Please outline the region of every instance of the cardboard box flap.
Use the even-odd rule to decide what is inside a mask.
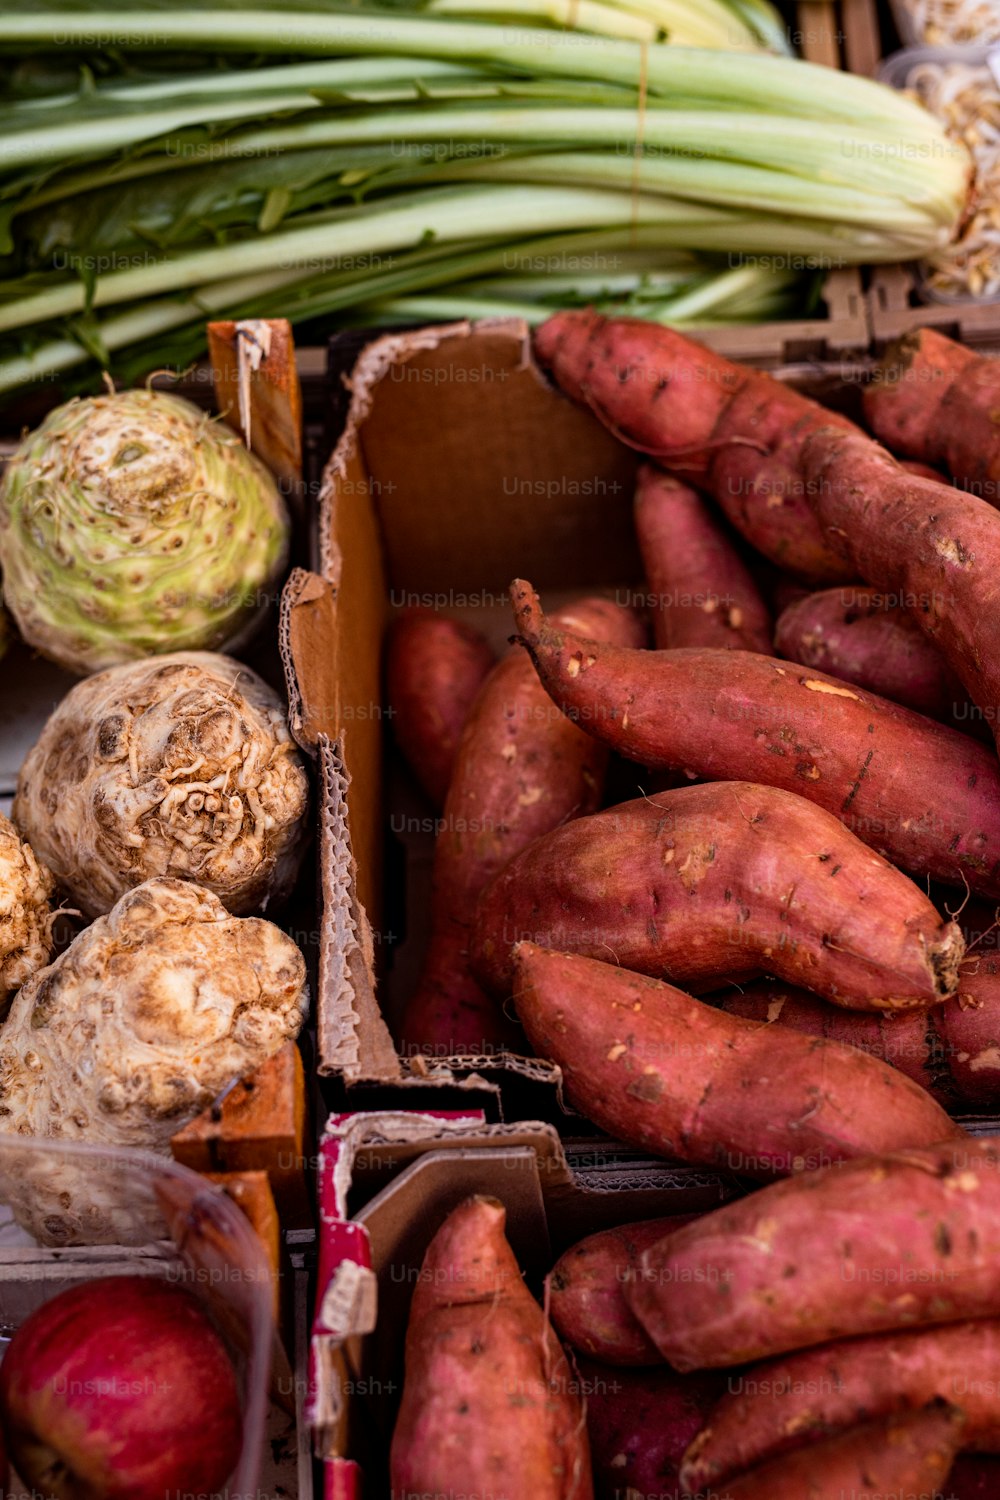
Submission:
[[[323,910],[319,958],[318,1042],[321,1071],[340,1071],[352,1079],[367,1076],[388,1079],[401,1076],[401,1065],[375,995],[374,948],[369,920],[357,897],[357,873],[347,814],[348,777],[338,745],[321,736],[319,741],[322,837],[320,874]]]
[[[503,604],[511,577],[530,576],[541,588],[571,584],[582,591],[610,577],[637,577],[638,555],[631,517],[634,472],[640,459],[612,436],[591,415],[551,387],[532,360],[528,327],[520,320],[497,320],[473,325],[448,325],[380,339],[362,353],[351,381],[353,395],[346,429],[328,467],[323,506],[335,517],[355,499],[356,463],[362,458],[371,508],[378,518],[392,603],[427,603],[429,596],[490,595]],[[339,562],[335,551],[320,553],[325,577],[335,578]],[[433,437],[433,461],[429,461],[428,438]],[[332,523],[326,540],[341,528]]]

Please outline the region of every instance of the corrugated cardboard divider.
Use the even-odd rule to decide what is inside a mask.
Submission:
[[[380,339],[362,353],[353,372],[348,422],[324,474],[318,515],[323,578],[297,570],[283,596],[282,633],[294,733],[319,760],[323,903],[318,1008],[320,1070],[353,1085],[376,1084],[383,1107],[391,1101],[384,1090],[457,1090],[515,1118],[539,1111],[539,1091],[550,1100],[558,1070],[537,1059],[490,1058],[401,1062],[392,1046],[376,992],[376,957],[388,933],[382,923],[381,856],[385,835],[380,655],[382,632],[391,608],[423,602],[486,625],[500,646],[512,628],[506,590],[512,576],[528,576],[553,603],[563,594],[636,585],[642,577],[632,526],[631,499],[637,456],[610,436],[591,415],[552,389],[532,363],[526,325],[512,321],[444,326]],[[798,388],[856,415],[865,366],[804,364],[777,371]],[[428,886],[428,871],[421,865],[412,883]]]

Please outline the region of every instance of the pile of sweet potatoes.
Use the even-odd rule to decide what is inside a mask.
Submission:
[[[1000,462],[984,413],[1000,408],[1000,378],[939,338],[894,356],[867,399],[867,420],[899,448],[899,461],[855,424],[758,371],[742,369],[667,328],[583,312],[557,314],[536,333],[537,358],[559,386],[642,454],[634,517],[645,576],[632,609],[592,599],[547,615],[528,581],[512,583],[512,651],[492,669],[467,637],[439,638],[441,667],[416,693],[397,657],[389,677],[417,725],[411,759],[449,770],[434,875],[434,926],[427,966],[397,1030],[406,1053],[532,1053],[558,1066],[563,1101],[615,1139],[678,1160],[764,1180],[768,1185],[700,1220],[626,1226],[567,1251],[549,1278],[546,1309],[507,1306],[514,1270],[490,1297],[503,1360],[542,1356],[557,1395],[517,1441],[527,1477],[508,1494],[770,1497],[934,1494],[954,1466],[957,1497],[990,1492],[1000,1449],[1000,1307],[1000,1152],[968,1135],[956,1118],[1000,1101],[1000,962],[993,954],[1000,881],[1000,513],[986,493]],[[393,1464],[403,1493],[509,1493],[497,1484],[492,1437],[463,1444],[444,1394],[414,1396],[408,1383]],[[433,1386],[435,1357],[489,1434],[509,1419],[473,1386],[473,1361],[411,1325],[413,1380]],[[906,381],[932,369],[947,388],[946,412],[973,382],[976,420],[963,441],[936,430]],[[558,1334],[579,1356],[589,1441],[571,1450]],[[414,1303],[414,1320],[468,1328],[473,1312]],[[447,1439],[455,1465],[405,1467],[413,1448],[437,1455]],[[629,764],[638,796],[610,796]]]

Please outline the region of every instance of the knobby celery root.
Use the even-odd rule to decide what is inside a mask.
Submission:
[[[911,614],[891,598],[863,586],[851,586],[817,592],[790,605],[775,622],[774,649],[779,656],[826,673],[946,723],[969,721],[969,702],[962,684]]]
[[[443,1500],[480,1494],[506,1500],[592,1500],[593,1493],[583,1405],[569,1363],[543,1311],[526,1288],[504,1232],[505,1210],[497,1199],[474,1196],[451,1212],[429,1246],[414,1291],[407,1328],[403,1396],[391,1448],[392,1494],[399,1497],[433,1495]]]
[[[9,820],[0,813],[0,1017],[5,1015],[16,992],[48,961],[52,948],[53,911],[50,905],[55,883],[50,871],[36,857],[29,844],[21,838]]]
[[[462,729],[477,695],[496,658],[481,632],[428,608],[412,608],[400,615],[389,630],[386,648],[386,685],[395,739],[425,793],[437,809],[444,805]]]
[[[920,1410],[869,1423],[821,1441],[808,1450],[798,1450],[749,1472],[713,1493],[713,1500],[811,1500],[903,1500],[930,1500],[946,1480],[962,1440],[963,1413],[958,1407],[936,1402]]]
[[[906,1146],[929,1145],[961,1132],[929,1094],[897,1070],[854,1049],[781,1026],[768,1030],[708,1006],[661,982],[594,960],[524,944],[515,948],[515,1004],[536,1055],[558,1063],[569,1103],[613,1138],[684,1162],[718,1167],[752,1177],[773,1177]]]
[[[534,349],[539,360],[569,396],[585,404],[623,441],[653,457],[666,468],[710,493],[733,525],[758,551],[788,571],[817,586],[850,581],[856,575],[816,522],[801,476],[800,454],[803,442],[814,428],[834,424],[846,432],[859,432],[849,420],[827,410],[764,373],[744,367],[703,348],[669,328],[630,318],[607,319],[590,310],[558,312],[536,331]]]
[[[511,858],[540,835],[600,805],[608,756],[605,748],[557,710],[542,687],[526,652],[517,646],[493,669],[482,688],[461,736],[435,851],[431,940],[423,974],[404,1011],[399,1028],[403,1051],[440,1055],[490,1053],[506,1046],[524,1047],[515,1025],[481,989],[470,971],[468,949],[478,895]],[[604,599],[587,599],[565,608],[558,617],[566,629],[582,629],[604,639],[638,645],[643,635],[636,615]]]
[[[1000,373],[995,360],[977,354],[932,329],[920,329],[891,344],[864,391],[865,417],[879,440],[894,453],[940,467],[959,484],[995,506],[1000,500],[1000,437],[997,432],[996,413],[1000,397]]]
[[[592,641],[547,622],[531,586],[517,579],[511,587],[515,621],[544,686],[564,712],[617,752],[651,769],[683,769],[705,778],[755,781],[793,791],[840,818],[858,837],[916,876],[930,876],[1000,895],[1000,766],[991,747],[832,677],[755,653],[712,650],[640,651]]]
[[[654,1497],[658,1500],[683,1500],[678,1471],[683,1453],[706,1418],[722,1388],[722,1379],[715,1371],[681,1376],[666,1368],[639,1371],[627,1370],[585,1359],[578,1362],[586,1405],[596,1500],[621,1500],[626,1496]]]
[[[692,786],[627,803],[569,824],[539,839],[511,861],[480,899],[473,958],[482,979],[501,997],[512,993],[515,943],[523,941],[604,960],[695,990],[710,991],[724,978],[739,980],[767,972],[857,1010],[903,1010],[934,1005],[955,993],[964,943],[956,923],[944,922],[916,885],[857,840],[836,818],[790,792],[733,781]]]
[[[937,1398],[962,1407],[965,1417],[964,1448],[1000,1453],[1000,1387],[994,1379],[977,1379],[974,1372],[995,1370],[1000,1362],[1000,1320],[981,1319],[937,1328],[914,1329],[836,1342],[752,1367],[743,1375],[729,1377],[727,1388],[685,1454],[681,1472],[685,1488],[698,1492],[724,1485],[731,1477],[792,1449],[806,1447],[831,1434],[869,1420],[924,1405]]]
[[[555,1264],[549,1279],[549,1315],[560,1336],[577,1351],[614,1366],[638,1366],[662,1363],[662,1358],[625,1302],[622,1289],[644,1250],[691,1221],[693,1216],[676,1216],[626,1224],[592,1234],[566,1251]]]
[[[765,652],[771,651],[771,616],[752,576],[723,527],[701,496],[694,489],[649,464],[639,470],[634,510],[636,530],[648,586],[655,644],[660,648],[702,646]]]
[[[1000,1144],[972,1138],[851,1161],[779,1181],[702,1218],[645,1252],[637,1279],[624,1285],[627,1301],[667,1361],[679,1370],[730,1366],[859,1335],[1000,1316]]]

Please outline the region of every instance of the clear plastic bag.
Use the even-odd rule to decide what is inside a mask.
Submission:
[[[231,1500],[246,1500],[257,1495],[268,1402],[273,1336],[271,1273],[262,1246],[245,1216],[220,1189],[172,1161],[145,1152],[103,1149],[82,1144],[0,1135],[0,1353],[27,1316],[46,1301],[78,1282],[122,1274],[160,1276],[185,1286],[203,1303],[225,1343],[237,1373],[243,1408],[243,1442],[239,1461],[224,1494]],[[25,1188],[33,1184],[55,1192],[68,1177],[77,1184],[83,1174],[124,1231],[125,1244],[71,1244],[57,1248],[44,1245],[24,1225]]]

